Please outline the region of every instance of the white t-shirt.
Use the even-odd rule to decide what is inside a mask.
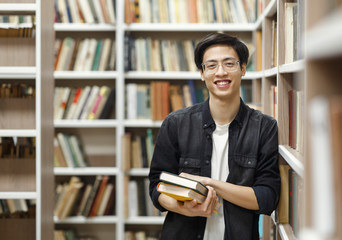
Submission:
[[[229,124],[223,125],[217,125],[216,123],[216,128],[212,135],[213,145],[213,149],[211,161],[211,178],[217,180],[226,181],[229,173],[228,164],[228,150],[229,144],[228,139],[229,135],[228,132]],[[225,225],[224,220],[223,206],[223,202],[222,198],[218,195],[218,200],[222,205],[219,209],[218,213],[214,212],[211,217],[207,218],[206,227],[204,236],[204,240],[223,240],[224,238]]]

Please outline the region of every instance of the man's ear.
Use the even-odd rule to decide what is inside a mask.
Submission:
[[[201,77],[201,81],[203,81],[204,83],[205,79],[204,76],[203,71],[204,70],[200,69],[199,70]]]
[[[246,63],[243,63],[241,67],[241,76],[245,76],[246,72]]]

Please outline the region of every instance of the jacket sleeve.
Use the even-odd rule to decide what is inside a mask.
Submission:
[[[277,122],[273,119],[267,122],[261,129],[260,142],[257,169],[255,181],[253,187],[258,203],[259,207],[258,214],[263,214],[270,215],[277,207],[279,201],[280,191],[280,177],[278,161],[279,154],[278,151],[278,131]]]
[[[155,207],[161,211],[167,211],[159,203],[158,198],[160,194],[157,190],[157,186],[159,182],[159,178],[161,171],[167,171],[173,173],[178,174],[179,151],[177,137],[177,130],[174,122],[170,114],[163,122],[158,134],[152,159],[151,164],[149,175],[150,184],[149,187],[149,193],[153,203]]]

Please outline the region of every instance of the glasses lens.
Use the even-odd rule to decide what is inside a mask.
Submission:
[[[224,71],[227,72],[233,72],[237,70],[238,68],[239,61],[233,60],[228,60],[221,63],[215,62],[207,62],[202,64],[202,66],[205,68],[203,69],[209,73],[215,73],[218,71],[219,67],[219,65],[221,65]]]

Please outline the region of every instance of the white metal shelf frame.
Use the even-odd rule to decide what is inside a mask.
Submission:
[[[75,80],[77,79],[84,80],[95,79],[93,80],[108,79],[115,79],[118,77],[118,73],[115,71],[55,71],[54,73],[54,77],[56,80],[65,79],[71,79]]]
[[[116,224],[120,221],[119,220],[117,216],[101,216],[93,217],[89,218],[81,216],[69,217],[65,219],[58,219],[55,215],[54,219],[54,223],[57,224]]]
[[[30,192],[32,191],[26,192],[21,191],[17,192],[0,192],[0,199],[31,199],[36,200],[38,196],[37,192]]]
[[[26,14],[31,15],[35,15],[37,7],[38,6],[39,6],[38,0],[37,3],[0,3],[0,14],[3,15],[15,15],[17,14],[22,15]]]
[[[118,127],[119,124],[117,120],[113,119],[105,119],[97,120],[99,119],[93,120],[80,120],[74,119],[76,120],[54,120],[54,127],[57,128],[114,128]]]
[[[77,168],[67,167],[55,167],[54,170],[54,174],[57,176],[70,176],[74,175],[81,176],[90,176],[103,175],[114,176],[118,175],[119,169],[115,167],[81,167]]]
[[[66,32],[111,32],[116,31],[116,26],[113,24],[101,24],[97,23],[92,24],[88,23],[55,23],[54,26],[55,31]]]
[[[156,216],[152,217],[150,216],[148,217],[132,217],[125,220],[125,224],[132,225],[160,225],[164,223],[165,217],[163,216]]]
[[[0,67],[0,79],[35,79],[36,75],[36,67]]]

